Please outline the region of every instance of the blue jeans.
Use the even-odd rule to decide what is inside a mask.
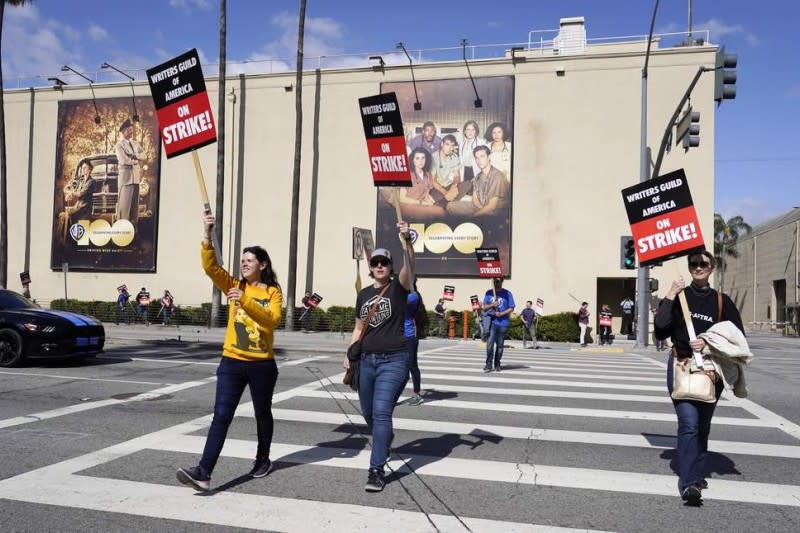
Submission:
[[[360,365],[359,398],[362,414],[372,434],[372,448],[369,467],[382,471],[387,458],[393,435],[392,415],[396,403],[408,379],[408,352],[402,351],[382,354],[372,353],[363,353]]]
[[[273,417],[271,411],[272,398],[278,375],[278,369],[274,360],[258,361],[242,361],[223,356],[217,370],[217,385],[213,419],[209,430],[200,465],[210,476],[222,450],[231,423],[245,387],[249,385],[257,426],[258,444],[256,459],[268,459],[273,435]]]
[[[508,328],[508,324],[501,324],[494,320],[491,325],[487,342],[486,363],[486,367],[500,367],[501,360],[503,353],[505,336]],[[492,361],[494,361],[494,365],[492,365]]]
[[[705,478],[705,462],[707,454],[711,420],[717,404],[688,400],[672,400],[678,420],[677,449],[677,457],[679,476],[678,488],[681,494],[686,487],[692,485],[700,485]],[[667,388],[671,395],[673,388],[673,353],[671,352],[668,362],[667,373]],[[724,386],[722,380],[718,379],[716,383],[716,397],[718,401]]]
[[[414,393],[419,394],[421,390],[421,376],[418,364],[418,360],[417,356],[418,354],[419,340],[414,337],[406,337],[406,345],[409,358],[409,370],[412,380]]]

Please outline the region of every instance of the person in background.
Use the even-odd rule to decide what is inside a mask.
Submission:
[[[653,335],[654,339],[657,352],[664,351],[666,348],[666,339],[658,337],[654,330]],[[655,321],[658,314],[658,310],[660,306],[663,301],[663,298],[656,307],[652,307],[653,318],[653,322],[655,325]]]
[[[446,324],[445,317],[446,309],[444,303],[444,299],[440,298],[437,303],[434,309],[434,313],[436,317],[437,321],[438,335],[443,338],[446,337]]]
[[[151,301],[150,294],[145,287],[142,287],[135,299],[137,305],[136,320],[142,320],[145,325],[149,327],[148,308]]]
[[[523,345],[525,346],[527,341],[525,337],[525,332],[530,337],[535,347],[536,342],[535,333],[532,333],[532,328],[534,324],[535,316],[535,312],[532,307],[532,301],[528,300],[526,303],[526,307],[522,310],[521,315],[524,329],[523,332]]]
[[[463,171],[462,176],[464,182],[469,182],[481,171],[475,163],[473,151],[478,145],[484,145],[484,141],[479,138],[480,129],[476,121],[472,120],[468,120],[464,125],[462,129],[462,139],[459,145],[459,154]],[[465,194],[469,194],[470,190],[465,190]]]
[[[505,336],[510,322],[509,318],[515,307],[515,303],[512,293],[503,287],[503,277],[494,277],[493,282],[493,289],[487,290],[484,297],[482,309],[492,316],[486,350],[486,360],[483,372],[492,372],[492,364],[495,372],[501,372],[501,361],[503,354]]]
[[[583,301],[578,311],[578,323],[580,330],[580,344],[581,348],[586,346],[586,332],[588,327],[589,321],[590,312],[588,310],[588,302]]]
[[[630,296],[626,296],[620,303],[620,307],[622,312],[622,321],[620,334],[628,336],[632,334],[633,314],[635,306],[634,302]]]
[[[209,491],[212,474],[226,439],[228,430],[245,388],[249,387],[255,416],[258,444],[253,465],[247,476],[258,478],[268,475],[274,466],[269,457],[274,428],[274,421],[271,409],[273,395],[279,374],[273,346],[274,332],[281,318],[282,293],[268,253],[260,246],[245,247],[241,256],[241,279],[234,278],[218,264],[211,240],[211,233],[215,218],[207,213],[204,217],[204,238],[201,245],[201,258],[204,270],[213,283],[228,299],[228,321],[217,376],[214,414],[199,464],[195,467],[177,469],[176,476],[179,482],[201,491]],[[239,335],[241,325],[247,334]]]
[[[301,317],[301,328],[304,333],[308,333],[310,325],[311,318],[311,314],[313,310],[313,307],[310,302],[311,300],[312,294],[310,291],[306,291],[301,301],[303,309]]]
[[[161,299],[162,311],[163,314],[162,321],[163,326],[167,326],[171,315],[174,308],[174,299],[169,290],[165,289],[163,295]]]
[[[409,356],[409,371],[412,381],[414,395],[407,401],[408,405],[417,406],[424,402],[420,394],[421,390],[421,376],[418,364],[418,356],[419,338],[423,324],[418,323],[419,321],[420,311],[425,312],[421,297],[415,284],[413,290],[408,294],[406,311],[405,316],[404,329],[406,344]]]
[[[703,353],[707,346],[702,338],[691,338],[687,329],[682,308],[675,300],[682,291],[685,295],[696,336],[703,333],[718,321],[730,321],[744,334],[744,329],[739,311],[728,295],[717,293],[708,283],[715,264],[714,256],[708,251],[687,256],[689,270],[692,280],[688,287],[682,276],[675,280],[660,305],[654,324],[657,337],[662,338],[670,337],[673,345],[667,365],[667,389],[671,396],[673,389],[674,361],[692,357],[694,352]],[[705,477],[705,466],[711,422],[716,404],[690,400],[676,400],[672,401],[678,420],[677,453],[679,475],[678,489],[682,499],[690,505],[699,506],[702,500],[702,490],[708,486]],[[724,388],[723,380],[717,376],[715,388],[717,402]]]
[[[130,324],[130,318],[128,312],[128,304],[130,297],[127,287],[124,283],[123,285],[117,287],[118,294],[116,302],[116,322],[117,326],[123,318],[126,324]]]
[[[612,320],[613,316],[609,304],[603,304],[599,316],[599,339],[600,345],[611,344],[612,342],[611,338],[612,330]]]

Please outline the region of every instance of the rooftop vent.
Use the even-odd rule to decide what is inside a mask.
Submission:
[[[579,55],[585,53],[586,49],[586,38],[585,21],[584,17],[560,18],[560,29],[559,34],[553,39],[553,49],[555,54],[562,55]]]

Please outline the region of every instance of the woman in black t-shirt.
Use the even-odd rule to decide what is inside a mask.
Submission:
[[[688,261],[692,282],[687,287],[682,277],[673,282],[668,293],[661,303],[654,319],[656,339],[671,337],[673,348],[670,353],[667,369],[667,385],[670,395],[673,389],[673,362],[675,357],[682,359],[692,356],[693,350],[702,353],[706,346],[705,340],[698,338],[690,339],[680,304],[673,302],[682,290],[685,294],[696,336],[708,330],[720,318],[731,322],[743,332],[741,316],[728,295],[721,295],[722,309],[720,314],[718,293],[708,285],[708,280],[714,268],[714,257],[709,251],[688,256]],[[707,487],[704,469],[711,421],[716,404],[689,400],[672,400],[678,419],[677,454],[679,473],[679,489],[682,499],[693,505],[699,505],[702,497],[701,490]],[[716,380],[716,400],[720,397],[724,385],[721,379]]]
[[[395,405],[407,381],[409,363],[404,332],[404,323],[408,293],[413,284],[413,250],[408,245],[408,254],[404,253],[403,266],[398,275],[394,276],[391,253],[385,248],[376,248],[370,259],[369,267],[374,283],[359,292],[356,303],[356,320],[351,339],[351,344],[361,338],[362,330],[367,327],[362,339],[362,355],[360,363],[359,398],[362,413],[373,437],[368,477],[365,490],[378,493],[384,486],[384,466],[387,460],[393,435],[392,416]],[[408,226],[405,221],[397,224],[401,239],[408,240]],[[374,309],[367,325],[366,320],[373,305]],[[349,368],[349,361],[345,356],[344,367]]]

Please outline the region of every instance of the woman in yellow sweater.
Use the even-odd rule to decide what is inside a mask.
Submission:
[[[210,215],[204,215],[205,234],[201,249],[203,268],[216,287],[227,295],[229,313],[221,360],[217,370],[217,382],[214,414],[202,456],[198,466],[178,470],[176,474],[180,482],[202,491],[209,491],[211,475],[223,447],[228,430],[245,387],[249,386],[257,424],[258,446],[254,463],[249,475],[255,478],[265,477],[273,469],[269,454],[273,433],[272,398],[278,375],[273,348],[273,333],[281,318],[282,294],[268,253],[259,246],[248,247],[243,250],[240,263],[241,279],[234,278],[217,263],[210,235],[215,219]]]

